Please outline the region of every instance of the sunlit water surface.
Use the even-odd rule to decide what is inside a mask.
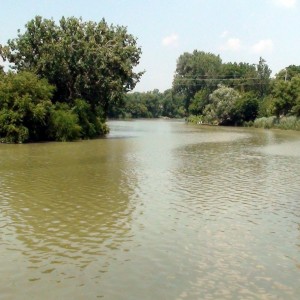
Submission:
[[[178,121],[110,121],[111,134],[105,139],[67,143],[50,143],[15,145],[0,145],[0,264],[1,268],[0,299],[229,299],[300,299],[300,134],[296,132],[270,131],[247,129],[192,126]]]

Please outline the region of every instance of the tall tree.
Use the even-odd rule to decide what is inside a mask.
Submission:
[[[191,100],[198,91],[202,89],[208,89],[212,90],[215,89],[218,83],[216,79],[221,69],[222,62],[220,56],[214,54],[201,51],[194,50],[193,53],[185,53],[180,56],[177,62],[176,73],[173,82],[173,89],[177,92],[183,93],[185,97],[185,101],[184,105],[187,113],[188,112]]]
[[[244,63],[235,63],[237,62],[232,63],[230,62],[222,64],[221,75],[222,84],[232,87],[239,90],[243,92],[247,92],[255,89],[255,81],[257,77],[257,72],[256,68],[254,64]]]
[[[106,115],[110,105],[123,99],[122,95],[134,88],[143,73],[134,73],[134,67],[138,65],[141,53],[141,49],[137,46],[136,39],[128,33],[126,27],[108,25],[104,19],[99,22],[85,22],[74,17],[61,19],[58,25],[52,20],[38,16],[26,24],[26,29],[24,33],[19,33],[17,38],[8,41],[8,45],[2,49],[2,57],[14,64],[14,68],[19,71],[24,70],[33,72],[42,77],[47,78],[50,83],[56,86],[54,100],[60,102],[67,101],[72,104],[77,98],[85,99],[91,106],[93,110],[101,108]]]
[[[270,86],[270,76],[272,72],[271,70],[266,63],[266,62],[261,56],[257,65],[257,91],[259,96],[262,97],[266,96],[269,90]]]

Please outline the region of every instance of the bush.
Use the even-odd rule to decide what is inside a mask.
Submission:
[[[108,128],[105,122],[102,109],[98,108],[92,110],[90,104],[83,100],[79,99],[75,100],[74,104],[70,106],[66,103],[61,103],[53,104],[51,101],[54,89],[46,80],[38,78],[35,74],[27,72],[0,74],[0,141],[10,143],[20,143],[32,141],[50,140],[63,141],[68,141],[81,138],[90,138],[108,133]]]
[[[74,104],[73,111],[78,117],[78,121],[81,127],[81,136],[84,138],[92,138],[99,134],[99,132],[97,132],[95,121],[95,117],[91,110],[90,104],[85,101],[81,99],[76,99]]]
[[[245,123],[246,122],[254,121],[257,116],[259,103],[258,104],[258,99],[251,93],[244,93],[237,101],[234,110],[234,117],[232,118],[235,124],[236,125],[240,125]]]
[[[266,117],[259,118],[255,120],[253,126],[259,128],[267,128],[265,129],[275,128],[287,130],[300,130],[300,119],[295,116],[284,117],[278,118],[274,116],[266,118]]]
[[[198,115],[190,115],[186,120],[187,122],[197,124],[202,124],[203,120],[203,117]]]
[[[268,96],[259,101],[258,116],[259,117],[269,117],[273,116],[274,112],[274,100],[272,96]]]
[[[48,120],[52,104],[50,100],[54,89],[46,80],[42,80],[32,73],[26,72],[22,72],[17,74],[13,73],[9,73],[0,77],[0,139],[2,142],[17,143],[45,139]]]
[[[80,138],[82,127],[78,124],[79,120],[77,114],[72,111],[66,104],[60,104],[55,106],[56,108],[52,110],[50,118],[49,134],[52,139],[59,141],[68,141],[75,140]]]
[[[235,123],[236,107],[237,103],[240,98],[240,94],[232,88],[227,87],[223,85],[219,85],[219,87],[214,92],[210,94],[209,98],[210,104],[206,105],[203,111],[203,114],[205,118],[205,121],[214,125],[231,125]]]
[[[262,128],[269,129],[275,127],[275,125],[278,121],[278,119],[274,116],[270,117],[266,117],[258,118],[254,120],[253,126],[257,128]]]
[[[275,126],[280,129],[291,130],[300,130],[300,119],[295,116],[290,116],[288,117],[284,117],[280,118],[280,122]]]

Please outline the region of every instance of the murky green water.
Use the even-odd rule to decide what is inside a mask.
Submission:
[[[69,143],[52,143],[21,145],[0,145],[0,264],[1,268],[0,299],[255,299],[300,299],[300,134],[296,132],[268,131],[261,130],[190,126],[182,122],[162,121],[141,121],[129,122],[115,121],[110,123],[111,133],[106,139]]]

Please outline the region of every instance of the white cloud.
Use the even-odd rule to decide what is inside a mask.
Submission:
[[[291,8],[296,6],[297,2],[297,0],[273,0],[273,2],[279,6],[285,7],[287,8]]]
[[[229,35],[229,31],[225,30],[225,32],[224,30],[220,36],[221,38],[225,38]]]
[[[271,39],[264,39],[266,40],[261,40],[252,46],[251,48],[254,53],[258,53],[269,52],[273,50],[273,43]]]
[[[236,38],[229,38],[225,44],[221,46],[221,50],[223,50],[238,51],[242,48],[240,39]]]
[[[162,41],[162,45],[165,46],[170,46],[177,47],[178,45],[179,38],[177,34],[174,33],[170,35],[163,38]]]

